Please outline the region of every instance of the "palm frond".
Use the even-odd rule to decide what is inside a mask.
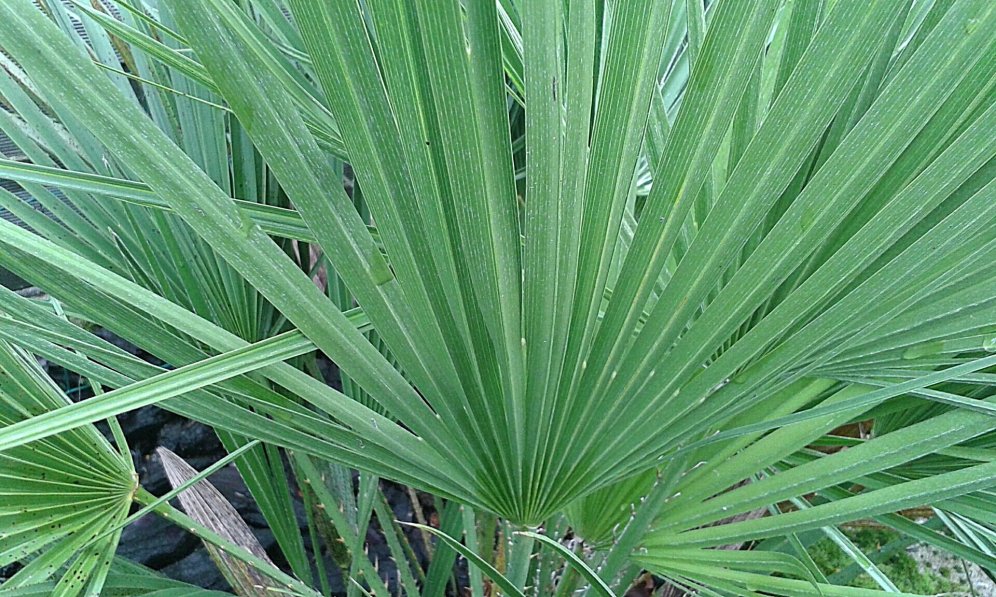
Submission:
[[[837,529],[842,523],[870,517],[985,566],[992,565],[996,285],[996,104],[996,6],[984,0],[858,2],[666,1],[331,2],[294,0],[123,1],[120,18],[80,2],[37,10],[29,0],[0,3],[0,40],[11,59],[0,63],[0,126],[31,163],[0,159],[0,173],[45,208],[36,212],[14,194],[0,192],[0,203],[31,229],[0,222],[0,265],[58,298],[73,317],[105,327],[173,366],[170,372],[130,357],[32,302],[0,290],[0,336],[12,352],[40,354],[113,389],[77,405],[60,404],[10,420],[0,431],[3,455],[86,431],[98,419],[153,402],[217,428],[230,450],[255,438],[266,442],[239,465],[270,520],[292,512],[279,451],[283,447],[311,505],[335,508],[342,570],[371,589],[381,581],[359,554],[371,512],[385,514],[375,490],[382,476],[440,495],[443,532],[466,543],[444,547],[422,580],[408,570],[400,584],[440,595],[459,550],[492,566],[473,527],[498,515],[507,529],[498,573],[519,591],[550,559],[531,569],[532,538],[512,531],[566,518],[594,548],[587,563],[614,589],[644,565],[679,585],[734,594],[862,594],[833,584],[804,554],[802,536],[829,535],[886,589],[896,588]],[[312,577],[298,530],[286,521],[271,523],[296,575]],[[896,512],[931,504],[949,536]],[[316,353],[342,370],[342,393],[319,379]],[[871,432],[849,439],[835,430],[868,420]],[[89,45],[68,32],[75,18],[91,32]],[[349,481],[347,466],[363,470],[357,493]],[[562,591],[582,577],[564,568]],[[309,534],[324,533],[312,511]],[[389,532],[394,551],[408,545]]]

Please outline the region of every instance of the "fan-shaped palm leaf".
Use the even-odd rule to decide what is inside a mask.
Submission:
[[[217,409],[186,397],[169,405],[227,430],[404,481],[525,525],[537,525],[570,505],[575,517],[600,510],[598,501],[626,480],[665,471],[641,530],[617,529],[627,550],[642,545],[636,561],[691,586],[706,583],[726,591],[820,592],[809,567],[771,552],[722,554],[707,548],[789,536],[930,503],[951,518],[973,559],[985,565],[984,528],[953,520],[985,521],[996,476],[992,454],[996,256],[995,166],[996,7],[985,0],[779,3],[755,0],[592,2],[333,2],[290,0],[285,20],[279,2],[155,2],[164,34],[81,7],[80,11],[134,49],[137,73],[171,69],[167,89],[193,96],[214,134],[197,135],[198,125],[166,127],[177,93],[150,93],[143,105],[121,75],[96,69],[115,60],[75,44],[27,0],[0,4],[0,40],[15,62],[3,92],[15,109],[35,166],[2,165],[4,173],[44,196],[44,184],[63,186],[77,208],[44,217],[20,210],[33,233],[0,222],[1,264],[52,293],[82,314],[182,366],[201,361],[219,387],[197,391]],[[289,326],[301,352],[317,348],[339,365],[364,401],[351,400],[288,364],[238,360]],[[287,197],[263,206],[263,177],[237,177],[204,155],[223,155],[226,130],[233,155],[266,167]],[[131,210],[170,232],[164,253],[136,225],[108,238],[100,225],[126,221]],[[290,240],[312,242],[343,284],[335,298],[314,284],[310,249]],[[46,338],[43,324],[28,337],[39,349],[74,344],[103,366],[110,356],[78,337]],[[156,373],[132,362],[93,373],[118,388]],[[844,423],[875,418],[873,437],[847,442],[827,435]],[[206,297],[178,257],[210,255]],[[739,516],[812,493],[811,506],[760,518]],[[362,205],[341,188],[340,159],[351,164]],[[636,483],[619,502],[639,504],[644,483]],[[268,326],[243,310],[265,301]],[[78,409],[65,411],[65,426],[87,422]],[[619,572],[619,556],[610,549],[604,571]],[[794,578],[759,581],[762,568]],[[280,427],[255,431],[248,420],[272,421]],[[848,449],[817,451],[835,440]],[[221,298],[243,297],[230,311]]]
[[[4,592],[39,584],[60,573],[61,577],[49,594],[70,596],[99,594],[104,583],[120,536],[120,529],[110,533],[127,515],[138,483],[126,445],[115,449],[93,426],[87,425],[0,453],[0,567],[20,561],[27,563],[4,584]],[[70,402],[41,369],[33,356],[4,341],[0,341],[0,429],[20,421],[65,407]]]

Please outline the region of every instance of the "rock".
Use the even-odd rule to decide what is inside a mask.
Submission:
[[[224,451],[218,438],[212,428],[196,422],[182,419],[170,422],[163,426],[159,434],[157,447],[163,447],[168,449],[186,460],[196,456],[224,456]]]
[[[147,515],[126,527],[122,535],[117,554],[154,569],[162,569],[194,552],[200,546],[200,541],[194,536],[156,515]]]
[[[171,578],[208,589],[224,591],[231,591],[230,586],[206,551],[202,548],[160,570]]]
[[[150,453],[154,450],[160,431],[168,422],[182,420],[178,416],[155,406],[147,406],[123,414],[118,417],[122,430],[125,434],[131,448],[141,450],[145,453]]]

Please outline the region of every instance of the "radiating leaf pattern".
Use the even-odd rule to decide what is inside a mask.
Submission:
[[[0,203],[29,227],[0,222],[0,265],[58,298],[75,318],[107,328],[176,368],[168,372],[124,354],[33,302],[0,290],[0,345],[25,372],[25,353],[41,355],[112,389],[78,406],[52,402],[3,421],[0,458],[23,454],[27,484],[32,446],[81,441],[98,419],[153,402],[217,428],[230,451],[254,438],[266,442],[238,464],[269,519],[292,512],[279,448],[295,451],[290,468],[303,478],[363,470],[364,499],[323,484],[306,494],[318,506],[344,499],[344,553],[358,554],[380,476],[418,487],[468,509],[444,511],[444,534],[487,522],[575,531],[594,545],[590,568],[617,591],[644,566],[685,587],[737,593],[860,595],[817,572],[797,548],[814,533],[839,538],[839,524],[868,517],[993,569],[996,289],[996,5],[988,0],[674,1],[240,0],[121,0],[120,19],[86,3],[40,11],[28,0],[0,2],[0,45],[9,55],[0,68],[0,127],[24,153],[24,160],[0,159],[0,176],[14,180],[46,210],[0,191]],[[298,530],[285,521],[274,528],[292,571],[303,580],[313,576]],[[519,537],[507,553],[507,582],[523,589],[534,544]],[[325,384],[313,363],[316,351],[334,361],[344,375],[341,393]],[[398,582],[434,593],[446,586],[438,563],[423,580],[409,573]],[[927,505],[936,508],[934,527],[912,523],[896,511]],[[360,557],[341,566],[373,587],[375,575]],[[64,31],[74,18],[88,25],[89,45]],[[842,425],[873,421],[868,433],[843,437]],[[100,554],[88,547],[78,561],[94,570]],[[854,552],[857,567],[876,575],[875,564]],[[97,510],[72,508],[78,525]]]
[[[90,424],[61,434],[0,452],[0,567],[22,560],[28,562],[4,584],[4,591],[28,587],[55,575],[62,578],[53,586],[51,594],[71,596],[99,594],[107,576],[120,535],[120,529],[108,534],[127,515],[138,483],[125,445],[120,447],[126,457],[114,447]],[[66,407],[70,402],[40,368],[34,356],[4,341],[0,341],[0,430],[16,422]]]

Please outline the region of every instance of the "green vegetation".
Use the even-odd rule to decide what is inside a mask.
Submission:
[[[815,535],[829,537],[879,590],[898,592],[898,582],[840,530],[845,523],[867,519],[996,572],[996,54],[996,3],[988,0],[109,0],[1,0],[0,128],[19,147],[20,159],[0,159],[0,175],[21,184],[21,195],[0,190],[0,204],[26,225],[0,220],[0,266],[48,294],[44,301],[0,290],[0,566],[21,566],[1,589],[11,595],[203,595],[112,557],[133,509],[174,522],[206,543],[239,595],[330,595],[337,575],[346,595],[621,595],[647,569],[674,586],[703,595],[869,595],[820,569],[805,549]],[[114,417],[153,404],[214,428],[272,530],[280,556],[271,559],[186,465],[166,455],[174,493],[158,497],[141,488]],[[383,478],[432,495],[433,511],[415,516],[421,527],[398,525],[381,488]],[[37,356],[82,376],[96,395],[75,403],[37,367]],[[389,574],[367,556],[369,535],[384,540],[398,569]],[[90,331],[105,328],[155,358],[141,360]],[[328,360],[342,373],[341,391],[322,376]],[[897,512],[924,507],[931,522],[920,525]],[[412,544],[433,552],[423,566]],[[111,440],[95,430],[107,420]]]
[[[929,571],[921,571],[913,557],[904,550],[900,550],[878,563],[879,569],[894,582],[901,591],[925,595],[955,592],[971,592],[966,584],[953,581],[951,577],[951,569],[941,567],[939,576]],[[813,558],[823,572],[828,575],[840,572],[854,562],[827,538],[814,545],[810,549]],[[873,552],[900,538],[899,534],[893,531],[878,529],[862,529],[845,533],[854,544],[867,553]],[[874,580],[863,572],[848,583],[851,586],[874,589],[879,587]]]

